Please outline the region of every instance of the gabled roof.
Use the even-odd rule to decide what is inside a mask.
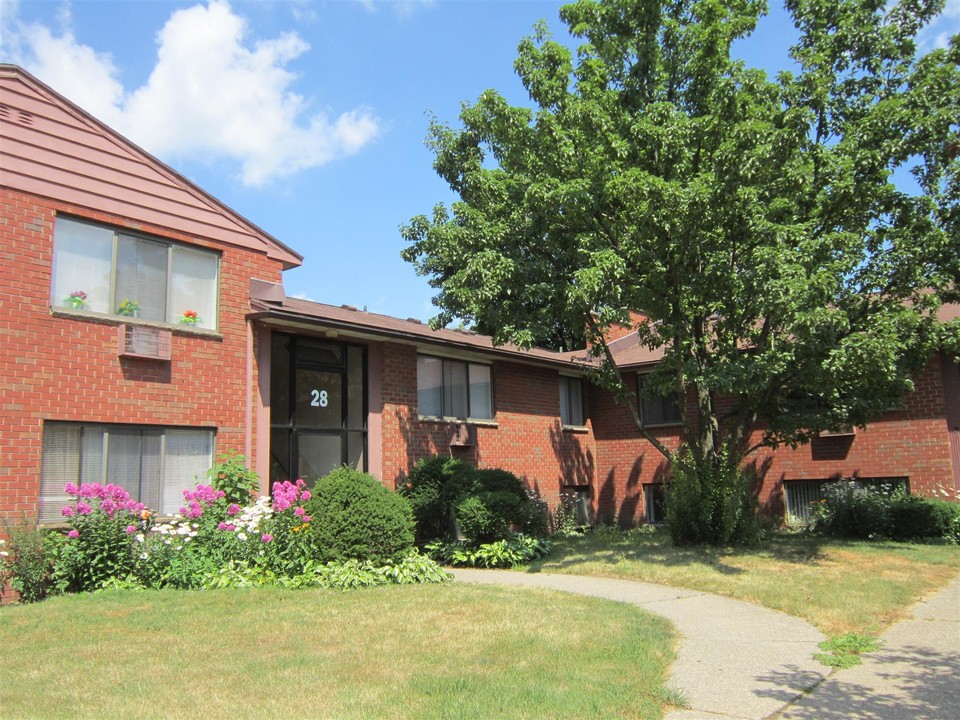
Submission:
[[[283,263],[284,268],[299,266],[304,258],[167,166],[17,66],[0,63],[0,185],[56,201],[258,251]]]

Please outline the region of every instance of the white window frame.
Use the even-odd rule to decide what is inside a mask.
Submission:
[[[581,377],[559,375],[559,393],[561,425],[564,427],[579,428],[585,427],[586,415],[584,404],[583,382]],[[575,396],[579,398],[579,417],[573,417],[575,408],[571,402],[571,398]]]
[[[122,239],[149,242],[166,248],[164,320],[153,320],[182,328],[191,327],[216,331],[219,326],[219,304],[221,269],[221,254],[211,249],[172,241],[160,237],[134,232],[124,228],[116,228],[71,216],[59,215],[56,219],[54,235],[53,272],[51,279],[51,305],[59,310],[70,309],[65,296],[71,292],[86,288],[58,288],[58,247],[56,227],[66,223],[89,226],[112,233],[112,245],[109,278],[109,289],[106,301],[107,312],[94,311],[99,314],[136,322],[136,318],[119,313],[119,305],[127,299],[118,296],[119,251]],[[174,272],[175,258],[185,258],[191,255],[204,257],[215,263],[215,278],[209,291],[212,295],[212,308],[202,311],[200,325],[182,324],[181,319],[185,310],[196,310],[196,307],[174,307],[175,286],[176,282]]]
[[[489,422],[494,420],[496,412],[493,402],[493,378],[492,365],[457,359],[437,356],[419,352],[417,356],[418,374],[418,417],[426,419],[435,419]],[[426,414],[422,410],[421,390],[419,380],[421,361],[426,359],[441,362],[441,381],[440,414]],[[450,390],[447,386],[448,367],[453,365],[463,366],[467,381],[465,385],[466,394],[465,403],[467,410],[465,416],[443,414],[447,403],[447,395]],[[484,368],[488,374],[486,403],[489,408],[489,416],[474,415],[473,411],[476,407],[471,396],[470,368]]]
[[[71,482],[79,486],[84,482],[96,482],[102,484],[109,482],[110,434],[131,437],[131,431],[140,433],[141,445],[140,465],[144,463],[143,440],[146,436],[158,440],[156,457],[152,458],[158,465],[158,481],[155,490],[159,504],[140,497],[141,490],[133,487],[133,478],[127,483],[122,483],[133,499],[145,502],[150,510],[165,514],[177,513],[182,503],[182,490],[194,488],[213,464],[215,431],[210,428],[134,425],[52,421],[45,421],[38,513],[39,523],[62,522],[61,509],[76,499],[64,492],[65,483]],[[173,434],[195,436],[192,441],[206,444],[205,451],[197,455],[196,469],[187,477],[168,477],[173,453],[167,438]],[[77,431],[78,444],[75,457],[51,457],[49,445],[57,441],[67,442],[69,433]]]

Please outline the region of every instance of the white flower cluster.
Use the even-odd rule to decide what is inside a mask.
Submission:
[[[270,504],[270,498],[264,496],[257,499],[255,503],[242,508],[241,512],[232,518],[228,518],[228,522],[234,525],[239,538],[242,542],[247,537],[241,537],[245,531],[251,533],[255,533],[259,532],[262,520],[269,517],[273,514],[273,510]]]
[[[170,545],[175,542],[178,546],[190,542],[192,538],[196,537],[199,525],[194,523],[186,522],[178,515],[168,523],[161,523],[156,525],[152,528],[152,532],[163,537],[163,544]],[[143,542],[145,538],[142,533],[136,536],[137,542]]]
[[[4,550],[0,550],[0,558],[5,558],[9,556],[8,552]],[[2,547],[6,544],[4,540],[0,539],[0,547]]]

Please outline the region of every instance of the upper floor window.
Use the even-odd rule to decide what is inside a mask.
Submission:
[[[418,355],[418,414],[422,416],[467,419],[492,419],[491,370],[489,365]]]
[[[639,408],[641,419],[645,426],[681,424],[681,415],[677,392],[671,391],[665,396],[647,397],[643,394],[646,376],[641,373],[638,377],[638,388]]]
[[[203,328],[217,329],[219,256],[214,252],[157,239],[130,234],[124,231],[58,216],[55,226],[51,305]]]
[[[575,426],[579,427],[584,425],[583,399],[582,382],[579,378],[559,376],[561,424],[565,426]]]

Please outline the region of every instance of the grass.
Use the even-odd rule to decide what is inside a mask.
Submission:
[[[818,646],[826,652],[814,654],[814,658],[825,665],[842,669],[861,664],[860,653],[877,651],[882,645],[875,637],[854,632],[836,636],[822,642]]]
[[[108,592],[55,598],[38,604],[0,608],[0,713],[5,718],[194,718],[198,717],[433,718],[657,718],[677,695],[664,687],[667,668],[674,656],[675,638],[667,622],[627,605],[536,590],[450,585],[389,587],[347,593],[272,589],[205,591]]]
[[[631,579],[705,591],[751,602],[805,619],[830,636],[852,633],[875,634],[905,616],[909,607],[930,592],[941,588],[960,571],[960,546],[900,543],[843,541],[798,534],[776,534],[761,547],[749,549],[673,548],[667,532],[637,530],[626,532],[602,529],[587,536],[556,540],[551,556],[528,567],[531,572],[555,572]]]

